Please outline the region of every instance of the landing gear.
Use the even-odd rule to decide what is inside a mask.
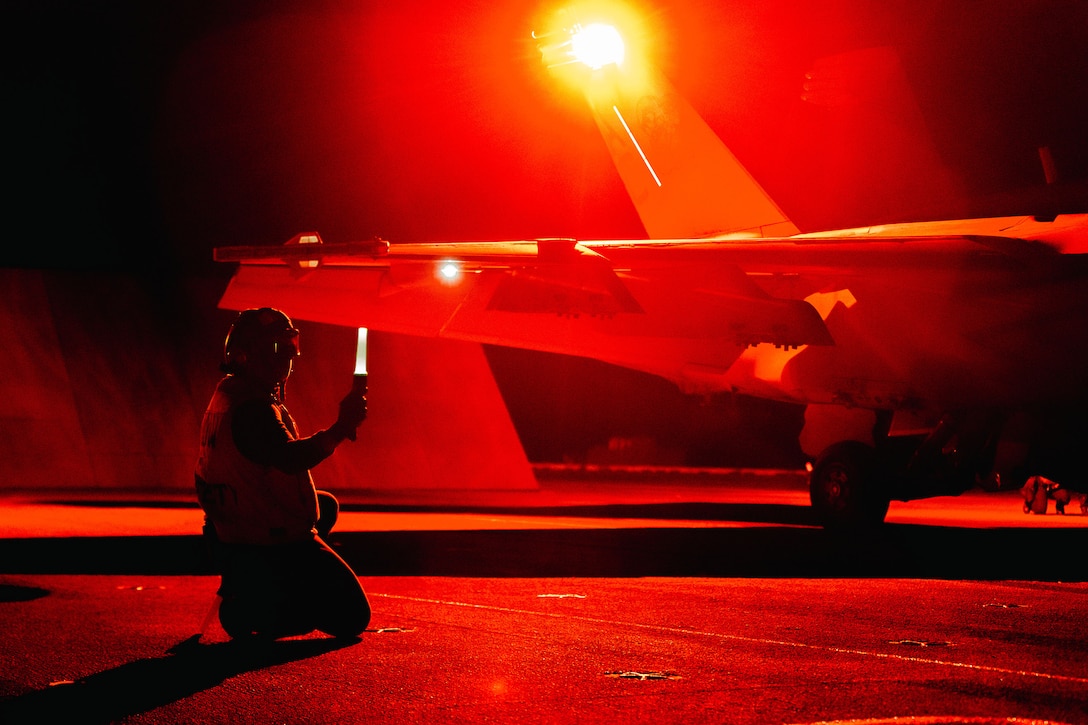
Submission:
[[[810,405],[806,410],[806,427],[802,434],[802,448],[811,453],[819,451],[809,477],[810,498],[817,520],[827,529],[853,529],[877,527],[885,520],[891,499],[905,501],[936,496],[960,495],[997,470],[997,450],[1009,413],[989,410],[947,411],[935,421],[935,414],[898,411],[862,411],[826,405]]]
[[[870,447],[857,441],[844,441],[830,446],[818,457],[810,476],[810,499],[818,520],[827,529],[851,529],[868,527],[882,523],[889,507],[890,499],[878,479],[880,471],[875,451]]]

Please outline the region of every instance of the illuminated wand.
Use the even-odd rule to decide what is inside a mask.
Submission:
[[[367,358],[367,336],[368,330],[364,327],[359,327],[358,332],[355,369],[353,378],[352,391],[355,395],[363,396],[367,395],[368,385]],[[356,431],[353,429],[348,439],[356,441]]]

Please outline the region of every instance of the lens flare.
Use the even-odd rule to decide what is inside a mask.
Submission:
[[[601,23],[593,23],[576,31],[571,38],[571,51],[574,58],[595,70],[610,64],[620,65],[623,61],[625,52],[624,43],[617,29],[613,26]]]

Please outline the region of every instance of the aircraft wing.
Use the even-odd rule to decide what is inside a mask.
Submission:
[[[299,319],[429,337],[463,340],[588,357],[659,375],[689,389],[734,387],[725,373],[751,348],[787,351],[808,346],[831,346],[836,343],[825,321],[831,309],[820,306],[820,297],[846,289],[863,304],[890,296],[912,300],[952,271],[1005,269],[1012,276],[1033,260],[1071,259],[1045,243],[995,234],[922,234],[911,224],[903,228],[851,230],[832,236],[817,234],[774,239],[725,237],[712,239],[575,241],[567,238],[494,242],[394,243],[382,241],[327,245],[315,234],[300,235],[281,247],[227,247],[216,250],[216,260],[239,265],[219,304],[230,310],[275,303]]]
[[[232,247],[216,249],[216,260],[240,264],[219,304],[236,310],[275,302],[299,319],[424,336],[480,342],[589,357],[653,373],[679,382],[690,366],[724,371],[750,346],[765,343],[785,348],[833,343],[821,317],[807,301],[770,294],[730,258],[757,251],[748,244],[727,245],[698,242],[601,242],[599,248],[564,238],[501,242],[301,244],[296,239],[281,247]]]

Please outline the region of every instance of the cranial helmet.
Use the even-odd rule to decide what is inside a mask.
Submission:
[[[220,367],[224,372],[235,373],[242,371],[251,363],[279,358],[293,358],[300,354],[299,333],[287,315],[281,311],[270,307],[242,310],[227,333],[224,345],[223,361]]]

